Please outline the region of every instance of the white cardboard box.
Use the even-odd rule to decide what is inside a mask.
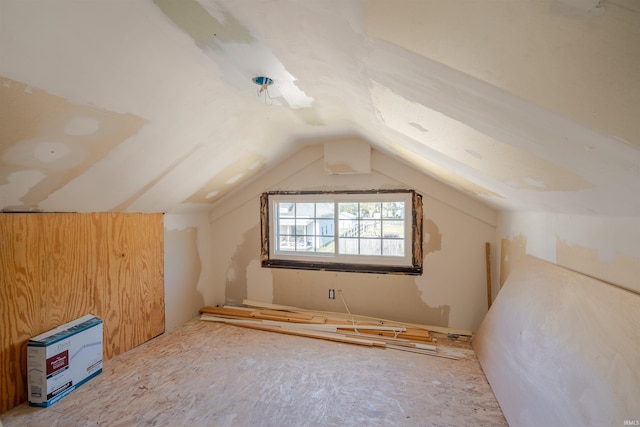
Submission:
[[[90,379],[102,372],[103,334],[103,321],[95,316],[89,314],[30,339],[27,345],[27,364],[28,400],[30,406],[48,407]]]

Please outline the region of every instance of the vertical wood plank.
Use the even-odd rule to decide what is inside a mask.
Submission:
[[[91,229],[87,226],[86,215],[72,214],[43,214],[41,218],[46,229],[45,248],[47,256],[45,261],[47,275],[44,294],[45,302],[46,324],[44,329],[48,330],[87,314],[94,309],[94,284],[87,280],[87,273],[91,267],[89,259],[93,257],[95,253],[91,236]]]
[[[24,216],[10,215],[0,215],[0,345],[0,385],[3,391],[0,412],[19,404],[24,400],[25,378],[23,373],[26,367],[26,342],[34,330],[42,328],[44,316],[39,315],[41,307],[38,295],[40,291],[39,280],[39,265],[33,263],[32,250],[37,251],[40,234],[37,223]]]
[[[105,262],[102,266],[100,294],[102,318],[105,322],[105,335],[111,337],[110,345],[105,347],[105,353],[109,358],[126,351],[143,342],[164,332],[164,255],[162,215],[153,216],[140,214],[129,214],[125,217],[120,214],[111,214],[102,224],[101,232],[103,244],[101,252]]]
[[[485,245],[486,269],[486,280],[487,288],[488,308],[491,308],[492,301],[491,266],[491,246],[489,242],[486,242]]]

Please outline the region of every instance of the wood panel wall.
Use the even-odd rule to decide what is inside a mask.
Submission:
[[[104,321],[104,344],[103,355],[105,361],[134,347],[164,332],[164,263],[163,214],[96,213],[84,214],[62,213],[29,213],[25,214],[0,214],[0,388],[2,392],[0,403],[0,414],[26,401],[26,345],[29,338],[89,313],[96,315]]]

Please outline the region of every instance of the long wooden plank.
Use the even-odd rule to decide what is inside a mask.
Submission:
[[[251,320],[254,313],[246,310],[235,310],[230,308],[225,309],[213,308],[213,309],[205,307],[202,312],[201,320],[221,322],[231,324],[242,324],[248,327],[255,326],[255,329],[263,329],[261,326],[278,328],[278,331],[284,330],[299,331],[307,335],[313,331],[314,336],[318,336],[317,332],[324,334],[329,333],[334,334],[339,331],[334,325],[321,324],[293,323],[286,321],[276,321],[259,319],[255,320]],[[401,338],[389,337],[384,337],[380,339],[378,334],[383,332],[390,333],[393,331],[377,331],[372,328],[385,328],[381,326],[365,325],[361,327],[368,329],[366,334],[363,328],[363,334],[345,333],[349,328],[342,324],[340,329],[341,335],[349,338],[361,340],[366,339],[364,335],[372,336],[376,336],[378,341],[382,343],[432,352],[438,351],[435,346],[409,341]],[[228,315],[235,314],[240,311],[243,318],[229,318]],[[209,312],[221,313],[223,317],[215,316]],[[352,326],[352,329],[358,330],[358,326]]]
[[[236,317],[245,318],[251,318],[251,312],[255,310],[250,311],[237,309],[228,307],[219,307],[207,306],[200,309],[200,314],[206,314],[204,313],[220,316]]]
[[[269,316],[284,317],[288,319],[295,319],[301,321],[308,321],[313,319],[315,317],[312,315],[303,313],[287,312],[279,310],[260,310],[258,314]]]
[[[388,337],[377,337],[376,339],[384,342],[388,344],[396,345],[405,347],[422,349],[424,350],[437,351],[437,346],[430,344],[425,344],[408,340],[396,338]],[[356,334],[348,332],[344,332],[338,331],[346,336],[353,337],[361,337],[363,338],[367,336],[366,334]]]
[[[438,326],[395,321],[367,316],[344,313],[322,311],[305,309],[289,306],[261,302],[253,300],[244,299],[242,304],[249,306],[260,308],[265,308],[315,314],[319,316],[324,316],[328,319],[334,318],[341,319],[356,319],[366,321],[376,321],[387,326],[391,325],[410,326],[444,334],[452,334],[466,336],[472,336],[472,332],[466,329],[462,329]]]
[[[490,310],[492,304],[491,273],[491,246],[489,242],[485,242],[486,262],[486,271],[487,291],[488,307]]]
[[[275,332],[286,334],[311,338],[315,338],[344,343],[373,347],[384,347],[387,345],[383,342],[363,339],[351,338],[335,334],[311,331],[303,331],[298,329],[270,326],[245,322],[235,321],[231,320],[224,323],[236,326],[266,331]],[[205,317],[201,320],[212,320]]]
[[[275,315],[258,311],[252,312],[252,317],[260,319],[274,320],[279,321],[285,321],[295,323],[310,323],[323,324],[326,322],[326,318],[314,316],[307,320],[291,316],[281,315]]]
[[[294,323],[251,318],[232,318],[224,316],[217,316],[208,313],[204,313],[200,316],[202,320],[212,321],[216,321],[224,323],[237,322],[252,324],[282,327],[288,327],[293,329],[312,330],[322,332],[337,332],[337,328],[331,325],[319,324]]]

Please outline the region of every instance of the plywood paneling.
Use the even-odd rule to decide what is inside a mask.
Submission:
[[[164,254],[162,214],[93,213],[89,214],[0,214],[0,344],[0,384],[5,392],[0,403],[0,413],[26,400],[26,342],[31,337],[88,313],[93,313],[104,320],[104,359],[109,359],[132,348],[164,331]]]

